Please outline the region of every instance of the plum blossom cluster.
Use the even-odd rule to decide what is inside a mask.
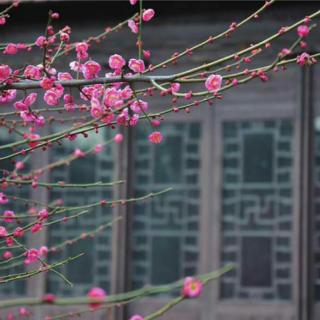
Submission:
[[[91,37],[79,42],[71,42],[71,28],[67,26],[55,31],[54,21],[60,17],[59,13],[50,11],[46,31],[36,37],[33,43],[16,43],[10,42],[0,45],[2,54],[7,55],[17,55],[21,52],[27,53],[35,49],[41,52],[39,61],[32,64],[27,63],[19,69],[7,64],[0,64],[0,104],[10,104],[15,121],[4,119],[2,123],[21,136],[24,141],[3,146],[15,153],[7,159],[19,157],[18,161],[13,160],[14,170],[3,173],[1,182],[0,205],[10,205],[18,199],[8,195],[6,188],[27,186],[36,190],[40,185],[49,189],[73,187],[62,181],[48,183],[43,173],[53,169],[57,166],[67,166],[73,161],[80,161],[89,154],[98,154],[106,151],[106,141],[93,145],[88,151],[76,146],[68,157],[52,163],[45,167],[28,171],[26,155],[34,156],[33,149],[40,148],[44,151],[54,147],[65,139],[73,142],[80,136],[88,137],[90,131],[98,133],[101,127],[115,129],[140,125],[143,119],[152,130],[147,139],[153,144],[158,144],[165,140],[161,131],[161,124],[167,113],[185,111],[190,114],[190,109],[206,102],[211,105],[213,99],[222,99],[224,91],[243,84],[254,79],[259,79],[263,82],[269,81],[271,72],[286,68],[291,63],[306,67],[317,62],[319,55],[308,53],[307,38],[312,30],[311,17],[306,17],[293,27],[283,27],[271,38],[226,57],[206,63],[197,67],[166,76],[153,72],[163,68],[168,68],[177,64],[181,58],[191,56],[205,45],[214,43],[218,39],[230,36],[245,23],[239,22],[232,22],[226,31],[217,36],[210,36],[207,40],[181,52],[176,52],[168,59],[155,65],[151,65],[151,57],[156,60],[157,56],[147,50],[142,39],[142,23],[147,23],[157,16],[152,8],[144,9],[139,7],[139,13],[121,23],[113,30],[119,30],[123,26],[136,37],[137,56],[128,57],[117,49],[100,61],[91,55],[91,44],[100,42],[112,28],[107,28],[102,36]],[[21,265],[28,266],[39,271],[51,267],[46,258],[64,245],[49,248],[45,245],[29,248],[22,245],[25,236],[39,233],[43,231],[56,209],[60,210],[64,203],[62,199],[52,205],[28,203],[27,213],[19,214],[17,210],[7,207],[2,210],[0,230],[0,240],[3,244],[2,259],[1,263],[10,267],[11,260],[19,259]],[[291,30],[295,31],[295,37],[299,37],[297,43],[275,52],[275,61],[266,66],[254,68],[249,67],[260,53],[272,47],[271,42]],[[193,277],[184,278],[179,300],[198,298],[202,293],[205,282]],[[92,312],[101,308],[109,297],[103,288],[94,286],[87,294],[85,301]],[[44,129],[53,121],[55,112],[59,112],[66,121],[70,119],[71,125],[65,130],[51,135],[43,136]],[[170,107],[155,111],[150,98],[156,94],[169,99]],[[112,209],[117,203],[123,205],[134,199],[103,200],[89,206],[104,206],[108,204]],[[63,70],[58,69],[56,61],[67,54],[71,57],[69,67]],[[54,304],[56,300],[56,295],[48,293],[41,298],[41,303]],[[257,18],[274,0],[269,0],[249,19]],[[109,142],[119,144],[124,140],[124,135],[119,132]],[[22,306],[19,310],[19,318],[30,316],[30,311]],[[0,25],[4,26],[10,16],[6,13],[0,13]],[[65,216],[53,222],[63,223],[74,217],[80,217],[80,213],[73,216]],[[152,317],[135,314],[129,320],[153,319]],[[83,240],[92,237],[94,233],[85,232],[78,237]],[[202,89],[198,92],[191,86],[195,83],[201,83]],[[66,240],[67,245],[77,242],[78,238]],[[139,0],[130,0],[131,6],[136,6]],[[297,45],[304,51],[295,55]],[[18,247],[21,256],[16,255],[14,247]],[[137,82],[144,85],[137,86]],[[82,184],[72,185],[78,187]]]

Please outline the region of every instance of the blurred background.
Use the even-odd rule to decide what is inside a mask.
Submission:
[[[167,116],[160,128],[165,142],[156,146],[149,143],[147,137],[151,130],[147,123],[125,132],[125,143],[118,148],[109,146],[103,153],[89,156],[54,170],[44,178],[51,182],[63,180],[78,183],[127,179],[127,185],[118,189],[76,190],[20,189],[22,196],[47,203],[59,198],[69,205],[81,205],[105,199],[135,197],[172,186],[172,192],[137,205],[122,206],[111,209],[100,207],[79,219],[56,225],[39,236],[33,236],[26,241],[30,247],[46,243],[50,246],[91,230],[115,216],[123,216],[122,221],[93,238],[80,241],[51,256],[54,261],[83,251],[87,254],[77,262],[64,266],[61,271],[76,285],[70,289],[53,273],[32,278],[25,282],[17,282],[0,287],[0,297],[42,296],[46,291],[61,296],[85,295],[92,286],[99,286],[113,294],[150,285],[169,283],[186,276],[209,272],[229,263],[235,264],[235,270],[224,276],[222,280],[208,286],[200,299],[184,302],[163,317],[169,320],[317,320],[320,316],[320,95],[319,65],[305,68],[293,64],[286,70],[270,74],[270,81],[263,83],[258,79],[225,93],[224,99],[211,105],[201,105],[189,114],[181,112]],[[151,58],[145,62],[155,64],[225,29],[234,21],[239,21],[257,9],[262,3],[258,1],[144,1],[144,8],[155,8],[157,17],[143,27],[143,48],[151,51]],[[69,25],[72,29],[72,41],[80,41],[103,32],[105,27],[112,26],[134,14],[136,9],[126,1],[24,1],[1,31],[1,42],[33,42],[44,30],[49,8],[60,13],[59,26]],[[183,58],[178,64],[159,71],[164,75],[184,70],[240,50],[269,36],[320,8],[316,1],[282,1],[274,5],[257,19],[237,31],[233,35]],[[126,27],[97,44],[91,45],[89,52],[91,57],[106,67],[108,56],[119,52],[127,59],[137,57],[136,38]],[[108,129],[73,142],[66,142],[48,152],[36,152],[29,165],[35,168],[71,154],[76,147],[85,150],[112,137],[116,131]],[[132,304],[126,309],[119,308],[113,315],[104,312],[96,315],[96,319],[126,319],[135,312],[145,315],[157,309],[173,296],[162,295],[148,298]],[[248,67],[271,64],[281,48],[288,48],[297,37],[295,32],[283,37],[253,61]],[[40,63],[41,55],[35,49],[33,54],[1,57],[1,63],[20,65]],[[53,114],[55,119],[47,130],[55,131],[69,125],[67,114]],[[162,110],[170,105],[170,99],[155,95],[150,101],[150,110]],[[307,41],[309,52],[320,52],[319,31],[316,27]],[[41,319],[49,312],[47,307],[34,309],[34,319]],[[62,59],[58,68],[64,68],[76,57],[72,54]],[[13,137],[2,132],[1,143],[7,143]],[[10,169],[13,163],[7,162],[0,167]],[[26,207],[16,205],[17,212],[22,212]],[[54,308],[57,313],[67,310]]]

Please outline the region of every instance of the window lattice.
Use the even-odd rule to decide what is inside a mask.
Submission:
[[[172,282],[186,275],[196,274],[199,255],[199,232],[200,193],[199,171],[201,166],[200,157],[201,127],[199,123],[166,123],[161,126],[161,131],[164,135],[164,141],[159,145],[153,146],[147,139],[149,127],[139,127],[136,142],[135,179],[135,195],[139,196],[154,191],[159,191],[169,186],[173,186],[173,191],[155,198],[145,203],[135,205],[133,215],[133,287],[140,287],[146,284],[156,284]]]
[[[54,273],[48,273],[48,291],[63,295],[83,295],[93,286],[99,286],[107,290],[110,288],[111,248],[111,227],[99,233],[93,238],[78,241],[76,244],[66,246],[66,249],[53,254],[52,257],[56,261],[84,252],[86,254],[70,265],[66,265],[60,269],[75,285],[72,289],[64,284]],[[107,145],[102,153],[96,154],[92,154],[80,159],[79,161],[75,160],[68,166],[62,166],[53,170],[50,179],[52,182],[62,181],[74,183],[91,183],[97,181],[109,182],[113,180],[113,163],[112,148]],[[49,245],[55,245],[78,236],[84,232],[89,232],[106,223],[112,219],[110,207],[105,206],[96,206],[87,213],[78,218],[71,220],[66,223],[55,224],[49,228]],[[67,206],[79,206],[99,202],[101,199],[112,200],[112,187],[102,187],[93,189],[56,189],[50,192],[50,201],[57,199],[62,199]],[[90,149],[96,144],[104,142],[109,138],[101,135],[90,136],[88,139],[78,138],[75,142],[69,143],[65,143],[61,146],[54,149],[51,161],[55,161],[72,154],[75,149],[79,148],[83,151]],[[81,210],[71,212],[74,214],[81,211]]]
[[[222,278],[221,289],[221,298],[234,299],[266,299],[270,300],[279,299],[287,300],[291,299],[292,287],[292,227],[293,219],[292,208],[293,140],[293,128],[290,120],[273,120],[271,121],[232,121],[223,123],[223,179],[222,202],[222,236],[221,259],[223,264],[232,263],[236,265],[236,269]]]

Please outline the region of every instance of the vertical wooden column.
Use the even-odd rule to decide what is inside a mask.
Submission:
[[[38,275],[30,278],[27,282],[27,297],[42,297],[46,290],[46,273],[41,273]],[[35,150],[32,156],[32,161],[31,165],[33,169],[37,169],[43,167],[49,163],[49,151],[45,151],[39,150]],[[47,242],[47,230],[43,230],[43,231],[36,234],[29,234],[30,236],[27,240],[27,246],[30,248],[38,248],[42,245],[45,245]],[[39,187],[33,190],[30,186],[30,198],[35,201],[45,204],[49,203],[48,202],[48,190],[45,188]],[[36,307],[33,311],[33,317],[40,319],[42,311],[40,307]],[[48,181],[48,171],[46,171],[41,177],[40,181],[44,182]],[[32,269],[35,267],[33,265]]]
[[[305,67],[302,73],[302,89],[300,113],[300,163],[301,167],[300,176],[300,195],[301,199],[300,204],[300,240],[299,257],[300,261],[299,266],[300,271],[299,284],[299,296],[298,315],[297,319],[302,320],[312,320],[312,311],[314,303],[313,276],[313,252],[312,248],[313,244],[313,174],[314,145],[313,143],[314,131],[314,118],[312,100],[312,68]]]
[[[113,209],[114,211],[114,217],[121,217],[121,220],[114,225],[112,231],[112,260],[111,283],[111,287],[112,293],[121,293],[130,289],[130,259],[131,222],[132,204],[119,205]],[[122,133],[124,136],[124,141],[116,146],[115,158],[114,159],[115,169],[114,180],[124,180],[126,181],[115,188],[114,199],[127,199],[132,197],[133,193],[133,170],[134,166],[133,137],[133,128],[122,128]],[[119,308],[117,307],[112,310],[111,314],[106,315],[108,319],[120,320],[126,318],[127,308],[123,307]]]

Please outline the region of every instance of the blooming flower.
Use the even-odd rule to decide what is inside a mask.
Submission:
[[[64,106],[66,110],[66,111],[70,112],[75,110],[76,104],[74,103],[74,99],[72,95],[70,94],[65,94],[63,98],[64,100]]]
[[[14,230],[13,235],[14,237],[18,238],[22,236],[23,236],[24,232],[23,228],[22,227],[18,227]]]
[[[45,92],[44,97],[44,101],[50,106],[54,106],[58,104],[59,100],[58,94],[53,90],[49,90]]]
[[[180,89],[180,83],[172,83],[170,87],[171,87],[171,91],[174,93],[177,93]]]
[[[9,210],[5,210],[3,214],[3,221],[5,222],[9,222],[9,223],[14,221],[15,215],[14,211]]]
[[[101,144],[97,144],[94,149],[94,152],[97,153],[101,153],[103,150],[103,145]]]
[[[42,297],[42,301],[46,303],[54,303],[56,299],[56,296],[54,294],[48,293],[46,294]]]
[[[203,286],[202,282],[196,279],[191,277],[186,277],[188,278],[185,278],[183,286],[182,293],[186,298],[194,298],[198,297],[201,293],[203,288]]]
[[[24,72],[24,76],[28,78],[29,79],[40,80],[41,78],[42,72],[40,67],[32,65],[28,65],[25,69]]]
[[[143,50],[143,54],[146,59],[150,59],[151,55],[151,54],[150,50]]]
[[[107,90],[106,88],[105,94],[103,100],[103,102],[106,107],[115,107],[118,101],[121,100],[119,96],[121,94],[114,88],[108,88]]]
[[[142,316],[138,315],[133,315],[132,318],[131,316],[129,320],[144,320],[144,318]]]
[[[120,97],[124,99],[130,99],[132,97],[133,93],[132,88],[131,90],[130,86],[126,86],[120,93]]]
[[[299,27],[298,25],[297,32],[299,36],[300,37],[304,37],[308,36],[308,35],[310,31],[309,27],[306,25],[300,25]]]
[[[135,21],[131,19],[128,22],[128,26],[133,33],[137,34],[139,32],[139,28]]]
[[[34,233],[40,232],[42,229],[42,221],[41,223],[37,223],[32,226],[31,228],[31,232]]]
[[[116,143],[121,143],[122,142],[124,137],[123,138],[123,134],[119,133],[115,135],[114,140]]]
[[[213,74],[214,75],[209,76],[205,82],[205,85],[208,91],[215,92],[216,92],[221,88],[222,80],[222,76]]]
[[[307,53],[305,52],[301,54],[302,55],[297,56],[297,61],[296,59],[297,64],[301,65],[302,66],[308,64],[310,60],[310,55]]]
[[[85,153],[81,150],[78,148],[74,151],[74,156],[79,158],[80,157],[84,157],[85,155]]]
[[[38,216],[40,220],[44,220],[48,218],[49,217],[49,213],[47,209],[48,208],[44,208],[42,209],[38,212]]]
[[[111,69],[118,70],[122,69],[126,62],[122,56],[118,54],[115,54],[110,56],[108,62]]]
[[[87,58],[88,56],[87,49],[88,51],[88,44],[84,42],[79,42],[81,43],[77,43],[76,46],[77,58],[83,60]]]
[[[70,62],[69,66],[71,70],[76,72],[80,71],[82,66],[81,63],[80,63],[77,61],[74,61]]]
[[[23,161],[17,161],[15,165],[16,170],[20,170],[24,169],[25,166]]]
[[[163,138],[162,133],[158,131],[155,131],[149,135],[149,140],[151,143],[158,144],[162,142]]]
[[[92,309],[95,309],[100,307],[101,303],[106,297],[106,293],[103,289],[98,287],[91,288],[87,295],[89,299],[94,301],[89,304]]]
[[[1,226],[0,227],[0,238],[5,237],[9,234],[8,233],[5,227]]]
[[[3,52],[4,54],[13,55],[17,53],[18,51],[17,45],[12,43],[8,43]]]
[[[19,315],[23,317],[27,317],[30,316],[31,313],[30,312],[27,308],[23,307],[20,307],[19,310]]]
[[[58,79],[59,81],[63,81],[72,80],[73,79],[72,75],[68,72],[59,72],[58,75]]]
[[[54,85],[54,79],[52,78],[45,77],[40,81],[40,85],[43,89],[47,90],[51,89]]]
[[[25,265],[28,265],[32,263],[37,261],[39,259],[40,255],[37,249],[33,248],[28,250],[27,250],[24,254],[26,258],[24,260]]]
[[[38,251],[40,256],[43,257],[47,256],[48,252],[48,250],[47,246],[41,246]]]
[[[138,1],[139,0],[129,0],[131,5],[135,5]]]
[[[4,80],[8,79],[12,72],[11,68],[8,65],[2,64],[0,66],[0,80]]]
[[[12,258],[13,255],[12,254],[10,251],[5,251],[3,254],[3,258],[7,260]]]
[[[82,66],[81,70],[85,79],[92,79],[97,77],[99,72],[101,71],[101,67],[100,64],[92,60],[89,61],[88,61]]]
[[[144,61],[140,59],[130,59],[128,65],[131,70],[137,73],[140,73],[144,71],[145,69]]]
[[[130,109],[134,112],[140,114],[138,113],[146,112],[148,109],[148,103],[142,100],[134,100],[130,105]]]
[[[35,45],[39,47],[43,47],[46,43],[46,37],[44,36],[40,36],[36,39],[35,44]]]
[[[152,9],[148,9],[144,11],[142,15],[142,17],[143,21],[147,22],[151,20],[154,16],[155,15],[155,11]]]
[[[10,102],[12,102],[16,97],[16,95],[17,91],[13,89],[11,90],[3,90],[0,94],[0,104],[4,104]]]
[[[6,204],[10,201],[9,200],[5,194],[1,192],[0,193],[0,204]]]

